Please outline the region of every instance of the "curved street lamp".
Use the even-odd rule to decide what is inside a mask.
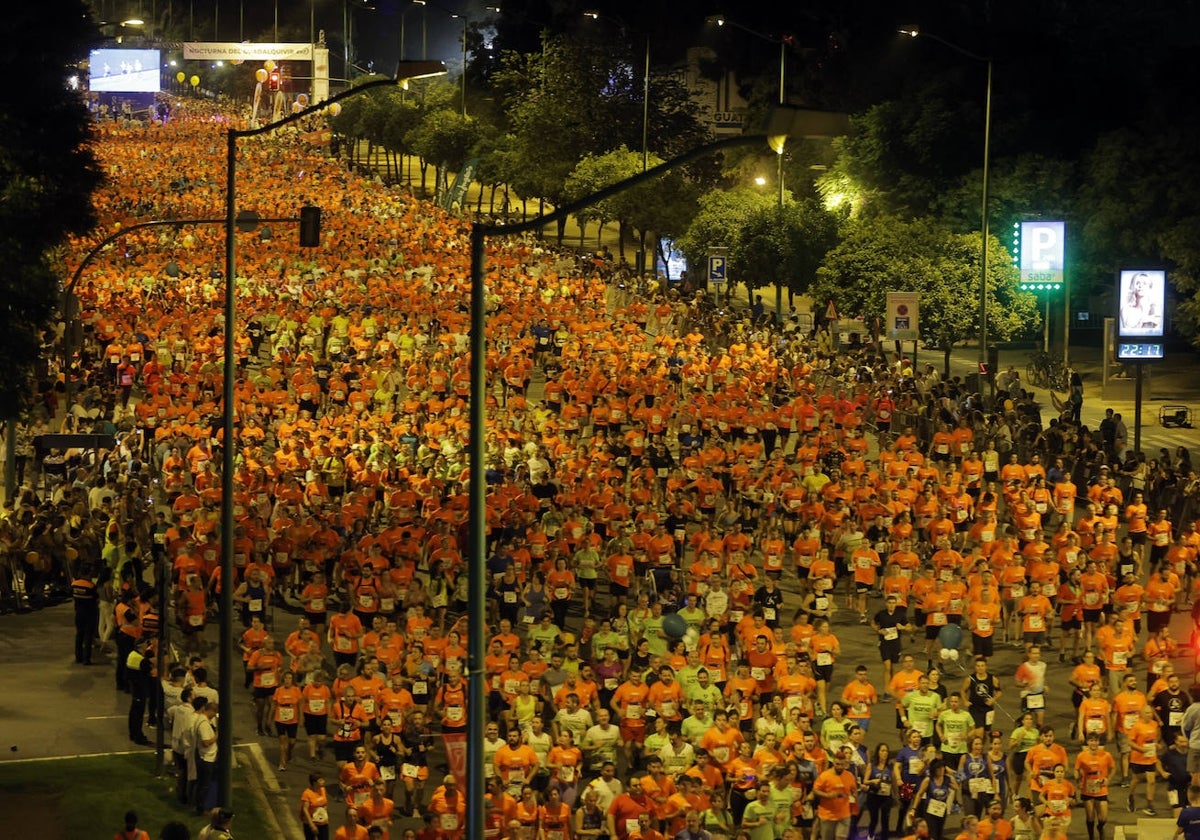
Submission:
[[[395,77],[372,80],[340,92],[326,100],[262,126],[246,129],[228,128],[226,152],[225,258],[224,330],[222,384],[222,485],[220,520],[221,546],[221,570],[219,668],[219,694],[227,700],[223,706],[221,725],[218,729],[218,805],[229,808],[232,803],[232,737],[234,646],[232,593],[235,587],[233,558],[234,548],[234,468],[236,355],[236,236],[238,217],[236,203],[236,148],[238,139],[267,133],[321,111],[335,102],[355,96],[374,88],[404,84],[409,80],[444,75],[447,69],[441,61],[401,61],[398,65]]]

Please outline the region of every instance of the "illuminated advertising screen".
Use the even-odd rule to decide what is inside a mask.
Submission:
[[[1020,253],[1019,258],[1020,282],[1023,289],[1043,291],[1060,289],[1062,285],[1065,260],[1065,223],[1061,221],[1022,221],[1020,225]]]
[[[1165,270],[1120,270],[1118,294],[1118,312],[1119,334],[1120,338],[1142,338],[1161,339],[1164,334],[1164,321],[1166,281]]]
[[[155,93],[160,91],[160,51],[153,49],[99,49],[91,52],[89,70],[89,89],[94,92],[123,93],[137,92],[144,93]]]

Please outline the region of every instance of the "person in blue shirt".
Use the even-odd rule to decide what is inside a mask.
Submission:
[[[1193,784],[1188,789],[1188,806],[1181,811],[1176,821],[1176,830],[1173,836],[1173,840],[1178,840],[1181,836],[1186,840],[1200,840],[1200,786]]]

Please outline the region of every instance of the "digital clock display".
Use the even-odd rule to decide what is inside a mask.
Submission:
[[[1117,358],[1123,360],[1162,359],[1164,350],[1162,343],[1145,343],[1123,342],[1118,344],[1117,353]]]

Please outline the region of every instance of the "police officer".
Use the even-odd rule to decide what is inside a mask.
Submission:
[[[75,662],[84,665],[92,665],[92,654],[94,642],[98,632],[99,612],[99,595],[95,580],[95,570],[91,563],[81,565],[77,578],[72,581],[71,588],[75,612]]]

